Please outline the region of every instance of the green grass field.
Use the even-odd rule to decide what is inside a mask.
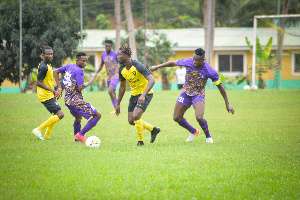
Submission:
[[[82,143],[74,143],[73,134],[73,119],[62,99],[58,101],[66,116],[55,126],[50,139],[41,142],[30,132],[51,116],[34,94],[26,94],[0,95],[1,110],[0,115],[0,160],[0,199],[173,199],[300,199],[300,90],[234,91],[227,90],[227,94],[231,105],[236,110],[234,115],[227,113],[223,99],[218,90],[206,91],[206,103],[205,114],[214,143],[206,144],[204,132],[190,143],[185,142],[189,133],[172,120],[173,110],[179,91],[171,91],[155,92],[153,100],[143,116],[143,120],[162,129],[154,144],[150,144],[150,133],[144,130],[144,147],[137,147],[137,135],[134,127],[127,124],[127,108],[130,92],[126,92],[121,105],[122,114],[118,117],[109,114],[112,108],[109,95],[105,92],[84,93],[84,98],[101,112],[102,118],[94,128],[85,136],[98,136],[101,140],[101,148],[86,148]],[[193,126],[200,128],[195,119],[193,107],[187,111],[185,117]],[[84,118],[82,122],[83,127],[87,122]]]

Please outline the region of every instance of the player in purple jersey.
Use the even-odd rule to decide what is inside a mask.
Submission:
[[[112,46],[113,42],[110,40],[106,40],[105,43],[105,48],[106,52],[102,53],[101,58],[101,63],[98,70],[97,71],[94,78],[96,78],[97,74],[102,70],[104,63],[106,68],[107,74],[107,82],[108,92],[110,96],[112,104],[113,104],[114,108],[110,113],[111,114],[115,114],[116,112],[117,99],[116,98],[116,88],[119,82],[119,68],[117,60],[117,54],[116,52],[112,50]]]
[[[230,106],[225,89],[219,79],[219,75],[211,66],[204,62],[205,58],[205,52],[201,47],[195,50],[192,58],[183,59],[176,61],[167,62],[156,66],[151,67],[150,70],[152,72],[159,68],[163,67],[182,66],[186,67],[186,79],[183,88],[179,97],[176,103],[173,116],[173,120],[177,122],[181,126],[190,132],[189,138],[185,141],[191,142],[195,136],[199,135],[199,130],[191,126],[183,116],[188,108],[193,105],[195,112],[196,119],[204,132],[206,136],[206,143],[214,143],[209,133],[207,121],[203,118],[205,106],[204,99],[205,101],[205,86],[209,77],[218,88],[225,101],[226,108],[228,112],[234,114],[234,109]]]
[[[101,119],[101,114],[90,104],[83,100],[82,90],[92,84],[93,80],[91,77],[88,82],[84,83],[84,73],[83,68],[85,68],[88,59],[85,52],[79,52],[76,56],[76,64],[69,64],[65,66],[59,68],[54,71],[55,80],[61,92],[61,85],[59,81],[59,73],[65,74],[64,79],[65,99],[64,97],[65,104],[69,109],[71,114],[75,117],[74,125],[74,131],[75,141],[80,141],[84,143],[86,142],[85,133],[92,129],[97,123]],[[92,117],[86,124],[82,130],[81,125],[82,116],[88,120],[91,116]]]

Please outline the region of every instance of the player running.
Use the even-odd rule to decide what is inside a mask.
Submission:
[[[212,81],[218,88],[225,101],[226,108],[228,112],[234,114],[234,109],[230,106],[225,89],[219,79],[218,73],[209,65],[205,61],[205,51],[201,48],[199,48],[194,51],[193,57],[176,61],[167,62],[150,68],[151,72],[159,68],[164,67],[182,66],[186,67],[186,79],[181,93],[176,102],[173,116],[173,120],[177,122],[181,126],[189,131],[190,135],[186,141],[189,142],[193,141],[195,136],[199,135],[199,130],[191,126],[183,116],[188,108],[193,105],[195,112],[196,119],[204,132],[206,136],[206,143],[213,143],[213,140],[209,132],[207,121],[203,118],[205,106],[204,99],[205,101],[205,86],[209,77]]]
[[[137,132],[138,138],[138,146],[144,145],[143,138],[143,130],[146,129],[151,132],[151,138],[150,143],[154,142],[158,133],[160,132],[160,127],[155,127],[143,121],[141,118],[146,109],[150,103],[153,96],[153,90],[152,88],[155,82],[154,78],[144,64],[130,58],[132,53],[131,49],[127,45],[123,45],[117,52],[118,56],[118,61],[120,65],[119,75],[120,81],[119,95],[116,110],[116,115],[120,115],[120,104],[124,95],[126,88],[126,79],[130,85],[131,91],[131,96],[129,101],[128,110],[128,123],[135,126]]]

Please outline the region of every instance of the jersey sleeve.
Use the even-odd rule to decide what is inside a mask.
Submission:
[[[120,82],[122,82],[126,80],[123,76],[122,73],[121,73],[124,67],[122,65],[119,70],[119,78]]]
[[[177,61],[177,66],[181,66],[190,67],[194,65],[193,62],[193,58],[188,58],[186,59],[182,59]]]
[[[145,77],[149,76],[151,73],[144,64],[143,64],[139,62],[133,61],[133,64],[140,73]]]
[[[64,74],[66,70],[67,66],[68,65],[64,66],[57,69],[59,70],[61,74]]]
[[[47,65],[46,65],[43,63],[41,63],[39,68],[38,69],[37,79],[40,80],[44,80],[48,71],[48,69]]]
[[[219,75],[211,66],[209,72],[209,77],[212,81],[214,84],[215,85],[219,85],[221,83]]]
[[[103,60],[104,55],[102,53],[101,57],[101,61],[100,65],[103,65],[104,63],[104,58]]]

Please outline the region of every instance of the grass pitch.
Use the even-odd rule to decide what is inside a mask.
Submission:
[[[98,123],[86,136],[98,136],[102,143],[99,149],[88,148],[80,143],[74,143],[73,134],[73,118],[64,104],[62,99],[58,101],[65,114],[64,118],[56,124],[50,139],[41,142],[30,132],[51,116],[38,100],[36,94],[28,94],[0,95],[1,110],[0,115],[0,199],[300,199],[299,159],[300,155],[300,90],[234,91],[227,90],[227,94],[231,105],[236,110],[234,115],[227,113],[223,99],[218,90],[206,91],[205,115],[214,143],[206,144],[204,132],[190,143],[185,142],[189,133],[172,120],[174,105],[180,91],[169,91],[155,92],[153,100],[141,119],[162,129],[154,144],[150,144],[150,133],[144,130],[144,147],[137,147],[137,135],[134,127],[127,124],[127,109],[130,92],[127,91],[121,104],[122,113],[118,117],[109,114],[112,108],[109,95],[105,92],[84,93],[84,98],[101,112],[102,118]],[[194,127],[200,128],[195,119],[193,107],[184,116]],[[82,127],[88,122],[83,118]]]

